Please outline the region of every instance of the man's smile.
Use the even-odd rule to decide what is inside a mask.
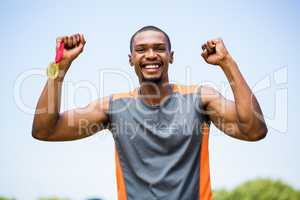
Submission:
[[[141,66],[141,70],[144,72],[148,72],[153,73],[160,71],[162,64],[159,62],[154,62],[152,63],[146,63],[139,65]]]

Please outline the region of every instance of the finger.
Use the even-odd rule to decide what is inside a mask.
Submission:
[[[72,35],[68,38],[70,38],[70,47],[73,48],[74,46],[74,35]]]
[[[65,36],[61,39],[63,39],[65,49],[66,49],[70,48],[68,46],[68,36]]]
[[[223,40],[221,38],[218,38],[211,40],[215,43],[216,47],[222,45],[220,46],[224,46]]]
[[[207,44],[210,49],[214,49],[216,45],[214,41],[213,40],[209,40],[207,43]]]
[[[204,43],[201,47],[204,52],[205,49],[205,45]]]
[[[85,42],[86,44],[83,34],[78,34],[79,38],[79,42],[78,45],[80,52],[82,52],[84,48]]]
[[[212,53],[214,50],[214,48],[212,47],[210,47],[209,42],[208,40],[206,43],[206,48],[208,52],[208,53]]]
[[[204,49],[202,53],[201,54],[202,57],[206,60],[208,57],[208,53],[207,49]]]
[[[71,36],[68,38],[69,48],[73,48],[73,36]]]
[[[76,45],[78,46],[80,43],[80,37],[79,32],[78,35],[77,33],[75,37],[76,39]]]
[[[210,41],[206,41],[208,42],[205,44],[207,44],[207,48],[208,54],[212,54],[216,53],[216,45]]]
[[[64,36],[63,39],[64,43],[67,48],[68,45],[68,36]]]
[[[222,49],[226,49],[225,45],[222,39],[220,38],[216,39],[214,41],[216,44],[216,49],[221,50]]]
[[[72,38],[72,47],[76,47],[77,46],[76,35],[73,35]]]
[[[72,48],[72,37],[71,36],[67,36],[67,48],[70,49]]]
[[[81,34],[82,42],[84,46],[86,42],[85,38],[83,34]]]
[[[65,46],[67,49],[70,48],[69,45],[69,36],[65,36],[64,41]]]
[[[204,43],[202,46],[203,52],[206,48],[207,51],[208,48],[207,43]]]

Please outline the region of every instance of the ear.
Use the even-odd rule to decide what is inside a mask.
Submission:
[[[133,66],[134,65],[132,61],[132,58],[131,54],[128,54],[129,62],[130,66]]]
[[[169,63],[172,64],[174,59],[174,51],[171,51],[170,54],[170,58]]]

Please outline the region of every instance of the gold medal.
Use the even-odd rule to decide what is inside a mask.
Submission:
[[[59,73],[59,63],[51,62],[48,67],[47,70],[47,76],[52,79],[54,79],[58,77]]]

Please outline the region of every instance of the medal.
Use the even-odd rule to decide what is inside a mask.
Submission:
[[[64,45],[64,44],[63,40],[62,40],[59,47],[56,51],[55,62],[52,62],[48,65],[46,75],[47,73],[47,75],[50,79],[54,79],[58,77],[59,73],[59,64],[63,57]]]
[[[54,62],[51,62],[48,67],[47,70],[47,76],[52,79],[54,79],[58,76],[59,72],[59,64]]]

